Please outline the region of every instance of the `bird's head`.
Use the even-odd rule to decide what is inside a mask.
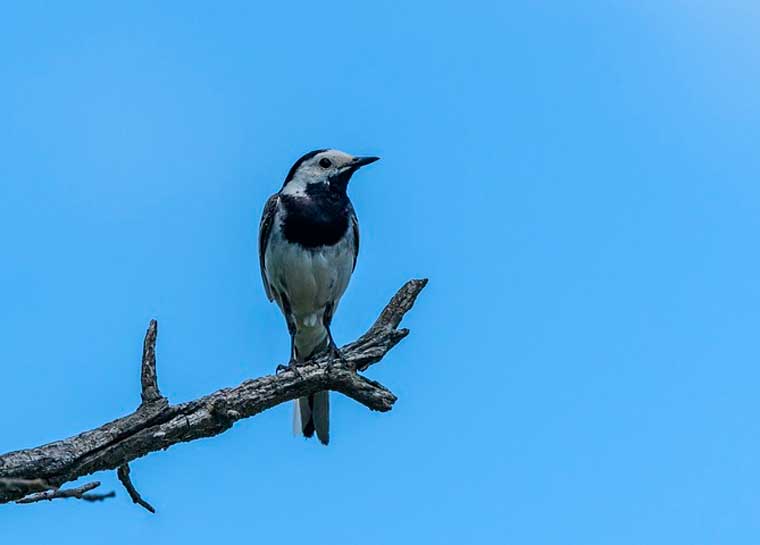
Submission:
[[[356,157],[341,151],[332,149],[323,149],[310,152],[298,159],[291,168],[283,184],[282,193],[296,196],[307,194],[307,188],[323,187],[332,191],[345,193],[349,181],[354,173],[361,167],[377,161],[380,157]]]

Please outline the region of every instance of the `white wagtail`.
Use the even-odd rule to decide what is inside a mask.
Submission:
[[[298,364],[320,351],[329,351],[333,358],[343,359],[333,339],[330,327],[337,305],[346,289],[355,266],[359,248],[359,231],[357,218],[347,193],[347,185],[353,174],[361,167],[377,161],[379,157],[354,157],[339,150],[323,150],[309,152],[296,161],[289,171],[280,191],[267,200],[260,223],[259,254],[262,277],[267,297],[276,302],[285,317],[291,340],[289,368],[297,371]],[[297,400],[294,417],[294,430],[309,438],[315,433],[325,446],[329,441],[329,392],[325,391]]]

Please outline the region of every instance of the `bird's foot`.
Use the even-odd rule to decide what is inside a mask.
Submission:
[[[340,365],[345,368],[351,371],[355,371],[356,370],[355,366],[348,361],[345,357],[340,349],[333,343],[328,349],[329,353],[329,365]]]
[[[287,371],[292,371],[300,380],[303,376],[298,368],[300,362],[296,361],[295,359],[291,359],[287,365],[279,364],[277,365],[275,373],[276,375],[282,372]]]

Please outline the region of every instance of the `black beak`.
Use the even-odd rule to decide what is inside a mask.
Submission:
[[[357,170],[357,169],[377,161],[381,158],[370,155],[369,157],[357,157],[352,161],[351,166],[353,170]]]
[[[371,157],[356,157],[342,168],[341,170],[330,177],[330,184],[334,187],[345,191],[348,184],[353,174],[362,167],[377,161],[380,157],[369,156]]]

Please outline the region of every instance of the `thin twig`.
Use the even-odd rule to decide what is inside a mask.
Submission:
[[[118,478],[125,488],[133,502],[141,506],[150,512],[155,514],[155,508],[143,499],[132,483],[130,476],[130,468],[128,464],[124,464],[117,469],[117,474]]]
[[[84,501],[93,502],[99,502],[116,496],[116,494],[113,490],[109,492],[104,494],[93,493],[95,494],[84,494],[80,499]]]
[[[27,504],[42,501],[50,501],[54,499],[73,498],[80,499],[93,502],[116,496],[114,492],[106,494],[88,494],[86,493],[98,487],[102,484],[98,481],[94,481],[78,487],[69,489],[55,489],[40,493],[27,496],[16,501],[19,504]]]

